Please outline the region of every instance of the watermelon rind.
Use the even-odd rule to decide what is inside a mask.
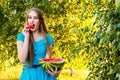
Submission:
[[[62,58],[43,58],[42,60],[41,58],[39,62],[42,67],[46,70],[50,70],[50,68],[56,69],[54,68],[56,67],[60,69],[62,68],[65,62],[66,61]],[[57,61],[55,63],[55,60],[59,60]],[[51,61],[47,61],[47,60],[51,60]],[[52,61],[52,60],[53,60],[54,61]]]

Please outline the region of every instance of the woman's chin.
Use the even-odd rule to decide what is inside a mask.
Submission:
[[[33,32],[38,31],[37,29],[29,29]]]
[[[31,29],[32,32],[36,31],[34,30],[36,29]]]

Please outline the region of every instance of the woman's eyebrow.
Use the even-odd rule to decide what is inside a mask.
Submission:
[[[34,17],[38,17],[36,14]]]

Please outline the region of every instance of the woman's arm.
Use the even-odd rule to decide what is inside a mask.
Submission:
[[[51,68],[50,70],[47,70],[47,72],[57,78],[59,75],[62,69],[59,69],[58,71],[58,67],[54,67],[56,68],[54,69]],[[47,58],[51,58],[51,56],[52,46],[48,46],[49,50],[47,50],[46,57]]]
[[[54,44],[54,40],[51,35],[47,33],[45,36],[47,49],[45,58],[51,58],[52,52],[52,47]]]
[[[28,54],[29,40],[29,35],[28,31],[26,36],[25,34],[24,42],[20,41],[17,41],[17,47],[18,53],[18,57],[20,61],[20,62],[24,63],[26,61]]]
[[[50,46],[47,46],[47,49],[45,58],[51,58],[51,56],[52,46],[48,45]]]

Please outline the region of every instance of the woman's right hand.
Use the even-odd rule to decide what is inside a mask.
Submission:
[[[19,57],[20,62],[25,63],[27,59],[29,46],[29,30],[25,28],[22,30],[22,34],[24,35],[24,42],[20,41],[17,41],[18,55],[18,59]]]
[[[25,27],[22,32],[25,37],[26,39],[26,37],[29,38],[29,29],[28,29]]]

